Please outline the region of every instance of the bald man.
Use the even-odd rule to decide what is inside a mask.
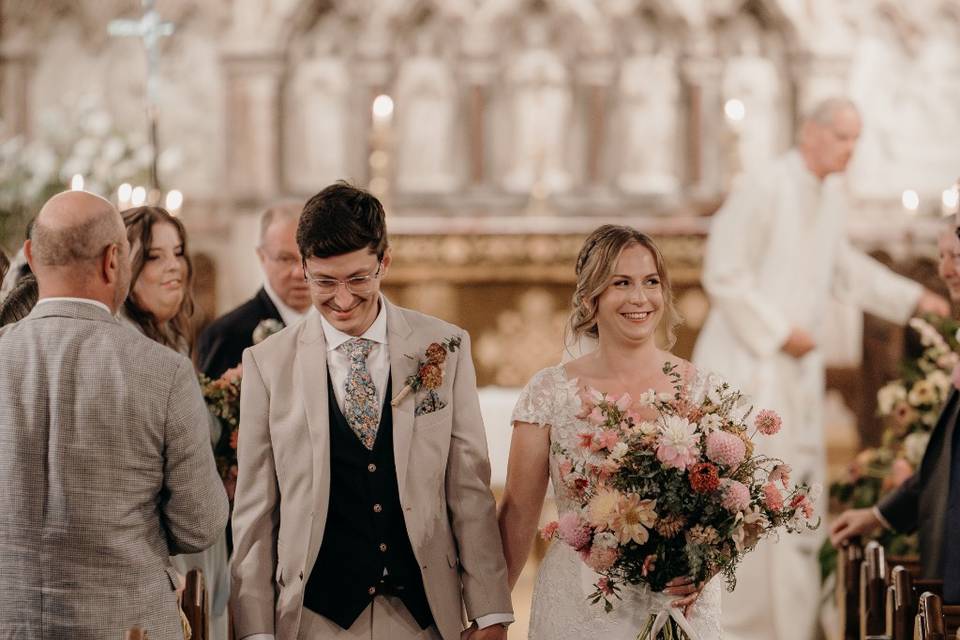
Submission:
[[[825,390],[823,341],[830,297],[837,297],[892,322],[903,324],[916,312],[950,313],[948,301],[894,273],[851,246],[846,236],[847,199],[842,179],[862,128],[857,108],[846,98],[833,98],[820,103],[804,120],[798,147],[765,166],[741,177],[712,221],[704,262],[702,281],[712,307],[698,339],[692,360],[700,368],[717,372],[753,399],[757,406],[779,411],[785,425],[780,435],[757,442],[759,452],[792,464],[794,478],[812,483],[826,483],[823,411]],[[737,568],[737,590],[724,596],[722,607],[724,640],[809,640],[814,636],[819,597],[819,570],[815,553],[824,529],[814,534],[781,536],[779,542],[763,541]]]
[[[119,322],[114,316],[130,285],[129,247],[120,214],[107,200],[82,192],[67,192],[52,197],[42,208],[24,251],[38,281],[40,301],[24,320],[0,329],[0,604],[0,638],[94,640],[122,637],[124,630],[137,624],[145,629],[152,640],[183,640],[176,599],[176,576],[170,565],[170,553],[197,552],[213,544],[228,520],[227,500],[209,446],[208,416],[190,361]]]

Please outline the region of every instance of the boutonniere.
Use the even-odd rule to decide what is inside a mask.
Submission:
[[[413,392],[418,392],[422,389],[427,389],[427,396],[421,406],[416,407],[416,414],[420,415],[438,410],[446,405],[439,399],[436,392],[442,385],[444,377],[444,369],[448,353],[455,353],[460,346],[462,339],[458,336],[452,336],[441,341],[432,343],[426,348],[423,357],[405,356],[417,360],[417,367],[416,372],[408,377],[405,385],[397,395],[391,400],[391,405],[395,407],[408,395]]]
[[[253,344],[256,345],[262,342],[272,335],[282,330],[285,326],[280,320],[269,318],[260,322],[253,331],[252,338]]]

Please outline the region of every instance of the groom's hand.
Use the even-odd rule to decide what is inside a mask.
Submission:
[[[479,630],[475,621],[470,627],[464,630],[461,634],[461,640],[507,640],[507,628],[500,624],[494,624]]]

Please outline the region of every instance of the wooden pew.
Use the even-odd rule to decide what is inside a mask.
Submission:
[[[915,620],[919,604],[920,595],[925,592],[931,592],[938,595],[942,595],[942,580],[917,579],[912,571],[902,565],[896,565],[891,571],[891,575],[887,592],[886,623],[886,632],[894,640],[913,640]]]
[[[185,586],[182,596],[181,608],[189,624],[191,633],[190,640],[209,640],[209,605],[207,601],[204,576],[202,571],[198,569],[192,569],[187,573]]]
[[[842,640],[860,640],[859,601],[860,566],[863,559],[863,547],[858,539],[852,539],[839,550],[837,562],[837,579],[836,586],[837,607],[840,617],[840,632]]]
[[[864,559],[860,565],[859,594],[859,618],[860,638],[881,635],[886,633],[886,617],[885,613],[886,597],[886,586],[887,571],[883,548],[877,541],[870,541],[864,551]]]
[[[916,640],[945,640],[949,637],[953,637],[960,632],[960,605],[943,605],[940,595],[928,591],[923,593],[920,598],[920,602],[916,618],[914,635]]]

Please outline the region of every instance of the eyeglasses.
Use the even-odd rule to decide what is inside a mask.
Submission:
[[[262,252],[269,260],[278,264],[285,269],[292,269],[301,263],[299,256],[292,255],[288,253],[281,253],[275,256],[265,250]]]
[[[373,290],[375,281],[379,276],[382,269],[382,260],[378,265],[376,272],[362,276],[355,276],[342,280],[330,278],[316,278],[312,277],[307,273],[305,262],[303,263],[306,282],[314,286],[318,293],[325,295],[331,295],[336,293],[342,284],[348,292],[355,294],[364,294],[369,293]]]

